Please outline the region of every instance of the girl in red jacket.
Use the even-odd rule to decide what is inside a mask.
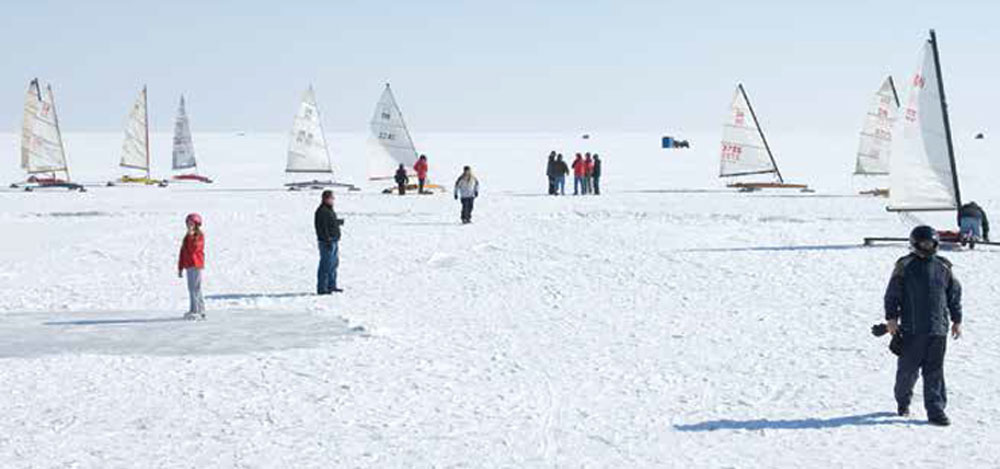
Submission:
[[[179,255],[178,268],[178,278],[182,277],[185,272],[187,276],[187,283],[190,299],[190,305],[188,313],[184,315],[184,319],[205,319],[205,310],[201,287],[201,279],[204,266],[204,236],[201,229],[202,219],[197,213],[191,213],[186,218],[187,232],[183,240]]]

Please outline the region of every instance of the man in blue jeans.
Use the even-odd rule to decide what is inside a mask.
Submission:
[[[339,252],[338,245],[341,235],[340,227],[343,223],[343,219],[338,219],[333,208],[334,200],[333,191],[325,190],[322,194],[322,202],[315,212],[314,219],[314,224],[317,237],[320,258],[317,275],[317,294],[324,295],[344,291],[337,286],[337,269],[339,265]]]

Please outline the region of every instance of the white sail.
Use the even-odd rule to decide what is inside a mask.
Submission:
[[[958,209],[957,191],[949,149],[945,118],[939,88],[940,79],[938,75],[932,43],[928,40],[922,49],[919,67],[912,78],[902,121],[903,130],[900,144],[892,154],[889,210],[904,211]]]
[[[28,173],[46,173],[67,170],[67,164],[54,103],[54,98],[50,87],[43,93],[37,79],[31,82],[26,94],[22,129],[21,152],[21,166]]]
[[[393,94],[388,84],[387,84],[377,104],[370,124],[371,132],[368,147],[368,159],[369,165],[368,174],[370,179],[386,179],[394,176],[399,164],[403,164],[407,171],[412,173],[412,168],[417,159],[417,154],[411,138]]]
[[[767,173],[777,173],[777,169],[773,162],[771,155],[764,140],[758,123],[752,111],[747,97],[742,85],[738,85],[730,107],[730,111],[726,121],[723,126],[720,173],[720,177],[726,177]]]
[[[189,120],[186,112],[184,96],[181,96],[177,115],[175,123],[174,135],[173,139],[172,166],[174,170],[179,170],[192,168],[196,167],[195,153],[190,129]]]
[[[899,103],[893,80],[890,75],[884,81],[872,100],[861,132],[856,162],[855,175],[885,175],[889,174],[892,143],[892,130],[898,113]]]
[[[139,94],[130,111],[125,124],[125,131],[120,166],[134,169],[149,170],[149,157],[147,107],[147,92],[145,86]]]
[[[321,117],[311,85],[304,95],[298,111],[295,117],[290,137],[287,159],[286,172],[325,173],[333,172],[325,138],[321,123]]]

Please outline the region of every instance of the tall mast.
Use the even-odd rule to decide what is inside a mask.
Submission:
[[[143,92],[144,115],[145,133],[145,143],[146,165],[146,176],[147,180],[151,179],[150,166],[150,156],[149,133],[148,108],[148,101],[147,88],[144,84]]]
[[[70,182],[71,180],[68,161],[65,150],[58,117],[56,110],[54,95],[51,88],[50,83],[47,87],[47,92],[51,102],[51,109],[58,136],[60,148],[64,161],[64,171],[66,175],[66,181]]]
[[[956,210],[962,207],[962,202],[956,163],[954,152],[950,122],[945,95],[935,31],[931,28],[930,33],[930,41],[932,48],[939,95],[944,124],[949,160],[952,174],[956,203]]]
[[[325,132],[323,128],[322,119],[319,106],[312,86],[310,83],[309,89],[314,101],[313,100],[313,105],[316,111],[316,117],[318,126],[320,129],[321,135],[323,139],[324,145],[324,151],[327,157],[329,169],[329,173],[333,174],[333,170],[332,163],[329,150],[329,146],[326,139]]]
[[[895,105],[897,109],[900,107],[899,97],[898,96],[897,90],[892,75],[889,75],[888,78],[893,95]]]
[[[751,103],[743,87],[742,83],[738,83],[738,87],[749,109],[760,136],[774,168],[774,171],[778,177],[780,183],[785,183],[779,169],[774,158],[759,121],[755,113]]]

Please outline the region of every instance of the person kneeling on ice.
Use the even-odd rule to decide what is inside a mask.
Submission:
[[[945,412],[947,400],[943,367],[950,318],[952,338],[959,339],[962,333],[961,285],[954,275],[950,261],[936,254],[940,243],[938,233],[930,226],[917,226],[910,234],[911,253],[897,261],[884,297],[885,315],[888,332],[894,335],[901,334],[902,350],[898,359],[894,392],[899,416],[908,416],[914,386],[920,372],[923,378],[923,397],[929,423],[945,427],[951,423]]]
[[[337,218],[334,208],[334,196],[332,190],[325,190],[322,194],[322,200],[314,215],[314,224],[317,238],[320,257],[317,275],[317,295],[327,295],[333,292],[342,292],[337,283],[337,269],[339,265],[339,241],[341,237],[341,227],[344,221]]]
[[[479,181],[473,174],[469,166],[465,166],[462,174],[456,181],[454,195],[456,201],[460,199],[462,207],[461,214],[461,219],[463,224],[471,223],[471,219],[473,208],[473,204],[476,197],[478,197],[479,187]]]
[[[962,240],[983,241],[989,242],[989,223],[985,211],[975,202],[971,202],[962,206],[959,211],[960,230]]]
[[[196,213],[188,214],[185,220],[187,231],[180,249],[178,265],[178,277],[182,278],[186,272],[188,289],[190,301],[189,311],[185,314],[184,319],[205,319],[205,307],[201,289],[202,271],[204,267],[204,236],[201,229],[202,217]]]
[[[405,195],[406,191],[406,187],[408,183],[408,176],[404,165],[400,163],[394,177],[395,182],[397,183],[399,195]]]

